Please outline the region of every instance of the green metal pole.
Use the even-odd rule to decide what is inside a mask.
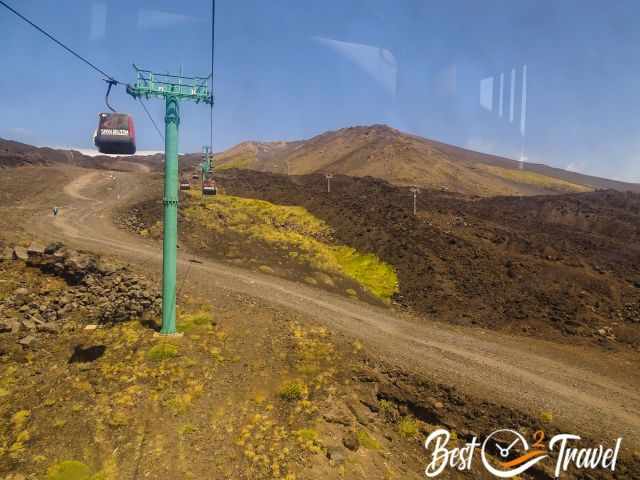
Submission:
[[[178,99],[174,96],[167,95],[166,100],[165,127],[165,167],[164,200],[163,259],[163,291],[162,314],[162,327],[160,333],[168,335],[176,333],[176,280],[177,258],[177,224],[178,202],[178,131],[180,120]]]

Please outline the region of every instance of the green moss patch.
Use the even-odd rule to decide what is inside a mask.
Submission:
[[[178,354],[178,348],[174,345],[167,343],[161,343],[154,346],[148,350],[147,354],[147,358],[152,361],[160,361],[176,357]]]

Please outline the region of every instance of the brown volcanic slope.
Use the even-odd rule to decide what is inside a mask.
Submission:
[[[164,155],[160,153],[151,155],[131,155],[113,156],[105,155],[89,156],[75,150],[55,149],[44,147],[40,148],[34,146],[0,138],[0,169],[15,167],[32,166],[71,165],[86,168],[104,169],[122,171],[162,171],[164,163]],[[200,153],[180,155],[180,168],[184,175],[199,168],[201,157]]]
[[[397,185],[415,185],[479,196],[552,194],[584,192],[601,189],[640,192],[640,185],[615,181],[574,173],[540,164],[525,164],[522,171],[514,160],[480,153],[407,134],[383,125],[353,127],[327,132],[307,140],[290,142],[244,142],[216,155],[216,170],[235,168],[294,175],[328,172],[358,177],[370,176],[380,178]],[[85,167],[121,170],[162,170],[163,155],[114,157],[110,156],[89,157],[76,151],[34,147],[16,142],[0,139],[0,168],[24,165],[43,165],[60,163]],[[201,159],[201,153],[181,155],[180,168],[185,176],[197,169]]]
[[[217,169],[240,168],[296,175],[328,172],[360,177],[369,176],[381,178],[398,185],[416,185],[432,188],[441,188],[467,194],[484,196],[503,195],[531,195],[590,191],[598,189],[611,189],[640,192],[640,185],[609,180],[579,174],[538,164],[525,164],[521,171],[517,161],[476,152],[407,134],[383,125],[353,127],[327,132],[304,141],[263,143],[255,142],[245,142],[217,155]]]
[[[149,156],[111,156],[101,155],[92,157],[74,150],[54,149],[46,147],[41,148],[13,141],[0,138],[0,169],[13,167],[64,164],[88,168],[128,171],[145,170],[155,170],[162,164],[163,155],[158,154]]]
[[[417,216],[412,215],[412,195],[407,187],[394,186],[380,179],[338,175],[333,179],[331,193],[327,193],[325,180],[321,174],[290,176],[245,170],[231,169],[216,175],[221,193],[271,202],[278,205],[300,206],[332,227],[335,244],[350,246],[364,253],[372,253],[397,270],[400,291],[392,300],[414,312],[454,324],[475,325],[520,335],[533,335],[553,340],[596,342],[611,348],[625,343],[640,350],[640,194],[612,190],[558,195],[472,199],[460,194],[425,189],[417,198]],[[292,278],[305,278],[310,270],[274,257],[272,245],[261,246],[230,234],[204,233],[183,213],[190,202],[185,199],[181,204],[181,241],[193,251],[222,261],[253,268],[260,264],[270,266],[272,274]],[[137,231],[155,229],[158,235],[162,214],[162,192],[161,177],[149,177],[149,198],[120,214],[134,222],[117,222]],[[209,197],[203,202],[216,203],[222,197]],[[231,219],[221,213],[217,219],[230,223]]]

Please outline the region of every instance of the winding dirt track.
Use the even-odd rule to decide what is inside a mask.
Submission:
[[[607,352],[503,335],[478,329],[454,327],[431,321],[412,321],[393,311],[373,307],[304,285],[218,263],[181,251],[179,257],[179,278],[188,270],[189,287],[205,295],[226,290],[257,297],[280,307],[295,310],[324,322],[328,327],[360,339],[373,351],[388,361],[452,386],[467,394],[537,415],[549,411],[553,413],[555,423],[566,431],[603,441],[620,436],[626,437],[622,446],[634,450],[640,446],[640,374],[637,370],[637,355]],[[30,223],[29,230],[44,240],[59,239],[73,246],[114,256],[159,275],[161,268],[161,248],[158,244],[119,230],[111,222],[111,211],[115,206],[134,201],[144,193],[145,174],[79,170],[74,182],[60,187],[60,202],[66,206],[57,218],[44,214]]]

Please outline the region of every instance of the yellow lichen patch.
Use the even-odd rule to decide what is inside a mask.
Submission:
[[[304,449],[314,453],[319,453],[322,449],[322,445],[318,438],[318,433],[316,430],[308,428],[304,428],[293,432],[299,445]]]
[[[282,385],[278,393],[281,398],[288,401],[292,401],[299,400],[305,398],[308,394],[308,389],[304,382],[298,381],[289,381]]]
[[[361,446],[368,449],[377,450],[381,449],[381,445],[379,441],[365,430],[359,430],[355,433]]]
[[[200,309],[192,313],[180,312],[177,324],[177,330],[180,332],[190,332],[199,328],[209,327],[213,325],[214,319],[212,312],[204,309]]]
[[[399,418],[399,414],[398,409],[394,403],[388,400],[383,399],[378,402],[379,410],[382,416],[386,421],[391,422],[395,422]]]
[[[270,409],[265,409],[260,413],[250,414],[248,423],[240,428],[240,432],[234,443],[238,447],[242,449],[243,456],[249,466],[251,473],[247,478],[283,478],[287,473],[287,463],[294,452],[292,440],[297,440],[297,435],[290,432],[284,427],[277,424],[272,416]]]
[[[131,345],[136,343],[139,339],[141,335],[141,332],[137,324],[133,322],[129,322],[123,324],[120,330],[120,334],[127,344]]]
[[[9,448],[9,454],[10,458],[14,459],[18,459],[22,457],[24,453],[25,449],[25,444],[31,439],[31,435],[28,431],[24,430],[18,433],[15,437],[13,442]]]
[[[192,434],[198,431],[197,427],[191,424],[185,424],[179,428],[178,433],[183,436],[187,435]]]
[[[216,158],[216,170],[221,171],[235,168],[240,169],[248,168],[255,160],[255,154],[251,152],[248,153],[238,154],[228,158],[222,159]]]
[[[160,361],[176,357],[178,354],[178,349],[175,345],[168,343],[159,343],[151,348],[147,353],[147,359],[154,361]]]
[[[201,396],[204,390],[204,385],[199,380],[189,379],[185,383],[181,388],[181,390],[176,392],[165,400],[164,403],[173,413],[177,415],[186,413],[191,407],[194,401]]]
[[[398,279],[395,270],[389,265],[383,262],[376,256],[372,254],[362,254],[349,247],[341,246],[332,249],[336,260],[340,266],[342,271],[362,285],[366,287],[369,291],[379,298],[387,300],[398,291]]]
[[[16,377],[17,367],[13,365],[10,365],[5,368],[5,370],[0,378],[0,388],[3,392],[2,396],[8,396],[16,382]]]
[[[487,171],[497,176],[514,182],[531,185],[559,192],[584,192],[593,191],[592,187],[573,183],[563,180],[546,176],[542,174],[526,170],[509,169],[491,165],[477,164],[476,167]]]
[[[224,357],[221,353],[221,349],[217,347],[212,347],[210,350],[211,355],[213,359],[217,362],[222,362],[224,361]]]
[[[328,331],[325,327],[305,328],[296,322],[291,322],[289,327],[294,345],[294,354],[292,359],[297,372],[305,377],[308,385],[308,392],[318,392],[332,383],[336,371],[337,353],[334,345],[330,340]],[[303,400],[295,410],[300,413],[311,414],[317,410],[317,406],[305,405]]]
[[[31,414],[29,410],[20,410],[14,414],[11,419],[12,424],[15,431],[21,430],[25,425],[29,418]]]
[[[302,207],[277,205],[266,201],[222,195],[204,202],[198,201],[201,197],[200,192],[188,192],[191,199],[184,211],[187,218],[217,233],[235,234],[250,240],[268,245],[273,252],[280,252],[283,258],[293,259],[298,262],[307,264],[315,270],[325,274],[325,285],[332,285],[333,281],[326,273],[338,274],[357,282],[373,295],[385,301],[398,291],[398,280],[394,268],[383,262],[375,255],[362,253],[350,247],[332,243],[333,231],[326,223],[314,216]],[[273,269],[265,264],[258,268],[265,273],[273,273]]]
[[[419,428],[417,420],[411,416],[405,416],[400,419],[398,425],[398,430],[401,436],[407,438],[415,438],[419,432]]]
[[[64,461],[49,467],[47,474],[47,480],[93,480],[91,470],[88,466],[81,462],[77,461]]]

